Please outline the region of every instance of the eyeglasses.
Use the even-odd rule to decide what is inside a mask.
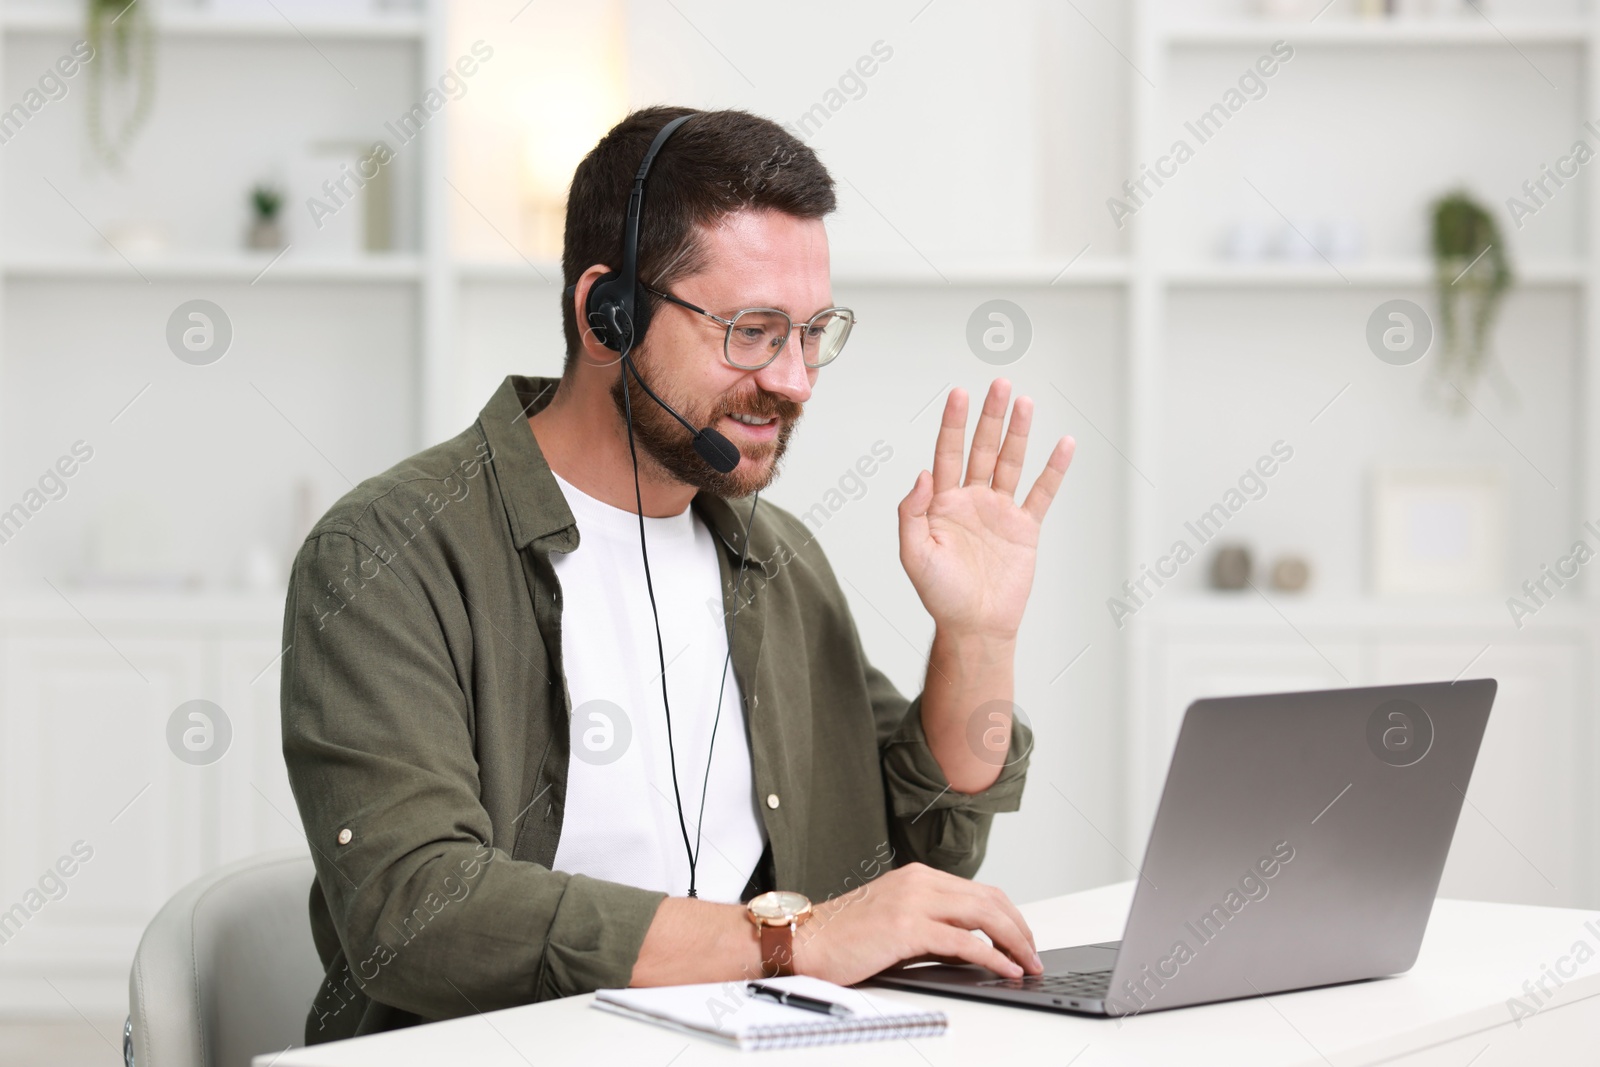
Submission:
[[[796,325],[787,313],[773,308],[748,308],[736,312],[731,319],[716,315],[668,293],[645,286],[650,293],[713,320],[725,328],[724,355],[727,362],[738,369],[757,370],[769,365],[782,351]],[[801,325],[800,341],[803,361],[807,367],[822,367],[837,357],[849,335],[855,321],[853,312],[849,308],[831,307],[819,312]]]

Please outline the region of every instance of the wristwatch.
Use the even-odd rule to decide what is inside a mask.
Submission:
[[[747,915],[756,928],[760,942],[763,977],[779,977],[793,975],[793,936],[796,929],[812,917],[813,911],[811,900],[799,893],[790,891],[769,891],[753,897],[747,904]]]

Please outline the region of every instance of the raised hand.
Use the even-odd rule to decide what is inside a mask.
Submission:
[[[965,390],[954,388],[947,399],[936,444],[932,472],[922,471],[899,507],[900,560],[924,605],[944,636],[1009,641],[1015,638],[1031,587],[1041,523],[1072,459],[1076,442],[1069,436],[1061,437],[1021,506],[1013,498],[1021,476],[1033,409],[1031,398],[1018,397],[1005,424],[1011,383],[1001,378],[992,383],[980,414],[963,480],[962,472],[968,400]]]

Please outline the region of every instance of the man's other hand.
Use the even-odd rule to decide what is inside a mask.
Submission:
[[[901,961],[928,960],[978,964],[1009,978],[1042,972],[1032,932],[1020,912],[1001,890],[916,863],[888,871],[856,890],[815,906],[813,917],[798,928],[795,937],[794,964],[796,971],[845,985],[855,984]],[[989,943],[975,934],[976,930],[988,936]]]

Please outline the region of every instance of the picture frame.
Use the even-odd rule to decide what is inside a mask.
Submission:
[[[1372,592],[1380,596],[1435,595],[1466,596],[1493,594],[1500,590],[1504,580],[1507,535],[1506,472],[1500,466],[1416,466],[1380,465],[1372,472],[1370,530]]]

